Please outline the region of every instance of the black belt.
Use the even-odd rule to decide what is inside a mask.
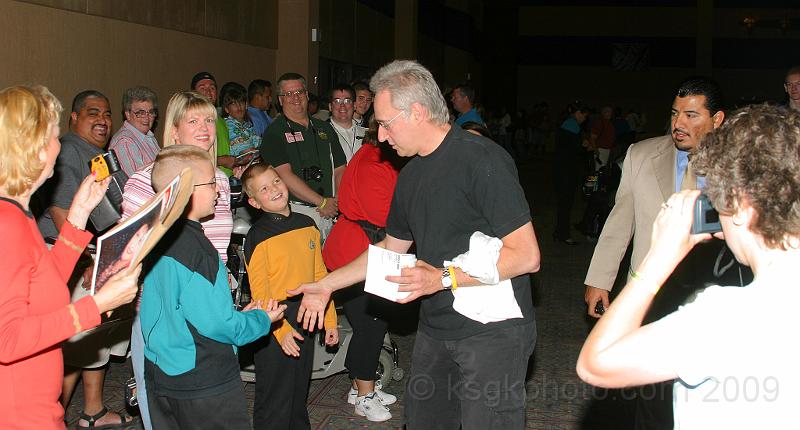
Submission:
[[[45,243],[52,245],[56,245],[55,244],[57,240],[56,238],[55,238],[48,237],[44,238]]]

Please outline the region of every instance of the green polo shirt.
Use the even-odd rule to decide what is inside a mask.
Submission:
[[[218,115],[216,122],[217,146],[217,156],[230,155],[229,132],[224,119]],[[218,167],[228,176],[232,176],[232,170],[220,165]]]
[[[333,196],[333,170],[337,167],[346,165],[346,159],[335,132],[330,124],[312,117],[307,128],[283,116],[278,116],[264,133],[260,149],[261,157],[264,161],[276,167],[287,163],[291,165],[292,171],[312,189],[323,196],[329,197]],[[304,177],[303,170],[314,166],[319,167],[322,172],[322,181],[317,181]],[[290,200],[300,200],[291,194]]]

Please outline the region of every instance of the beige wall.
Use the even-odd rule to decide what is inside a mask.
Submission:
[[[0,24],[5,36],[0,48],[0,56],[4,62],[3,72],[0,76],[0,88],[23,83],[33,83],[47,85],[68,109],[74,95],[81,90],[92,88],[103,92],[111,99],[115,130],[122,124],[120,108],[122,91],[126,88],[135,85],[148,85],[158,94],[163,111],[169,98],[175,91],[187,89],[193,74],[205,69],[214,74],[219,85],[232,79],[245,85],[255,78],[275,79],[276,51],[272,49],[134,23],[9,0],[0,0]],[[62,129],[66,127],[66,122],[62,120]]]

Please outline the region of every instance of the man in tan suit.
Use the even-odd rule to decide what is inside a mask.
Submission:
[[[690,154],[706,134],[721,125],[724,119],[721,90],[715,82],[707,78],[689,78],[679,86],[672,105],[670,135],[644,140],[631,146],[624,161],[621,182],[616,195],[615,204],[605,224],[595,249],[586,278],[585,300],[588,306],[588,314],[596,318],[600,317],[595,309],[599,301],[605,309],[609,306],[609,294],[630,241],[633,237],[631,267],[637,267],[649,248],[653,223],[663,203],[674,193],[684,188],[702,188],[704,178],[694,178],[688,163]],[[637,428],[672,428],[671,399],[667,399],[651,410],[649,406],[641,407],[637,401]],[[670,304],[663,306],[653,305],[664,310],[651,311],[648,319],[665,315],[668,309],[679,304],[674,297],[667,297],[663,292],[677,289],[663,288],[661,296],[665,296],[662,301]],[[649,409],[645,413],[640,412],[640,408]]]

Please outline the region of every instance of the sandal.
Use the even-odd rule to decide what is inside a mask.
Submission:
[[[123,429],[135,424],[137,419],[123,412],[118,412],[120,419],[120,423],[99,425],[95,425],[96,422],[110,412],[107,407],[104,406],[96,415],[88,415],[82,411],[79,414],[79,418],[88,422],[88,426],[84,427],[79,425],[79,423],[74,424],[76,429],[93,429],[100,430]]]

